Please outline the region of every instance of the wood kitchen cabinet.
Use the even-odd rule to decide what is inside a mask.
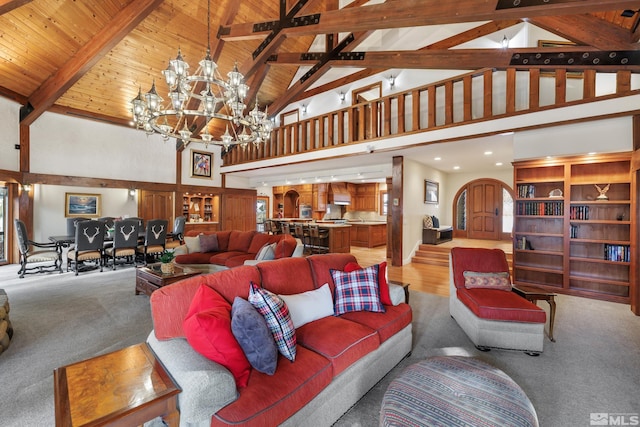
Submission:
[[[350,237],[352,246],[372,248],[378,246],[386,245],[387,233],[387,225],[384,221],[379,223],[361,223],[363,224],[353,223],[351,225]]]
[[[328,189],[328,184],[324,183],[319,184],[314,184],[312,192],[312,207],[313,211],[325,212],[327,207]]]
[[[354,190],[352,196],[352,202],[353,208],[350,210],[359,211],[371,211],[378,212],[378,199],[379,185],[376,183],[368,183],[366,184],[360,184],[354,185]]]

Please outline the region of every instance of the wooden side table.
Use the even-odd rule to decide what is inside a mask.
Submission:
[[[54,370],[55,423],[57,427],[78,426],[103,426],[110,425],[129,426],[140,425],[161,415],[167,425],[177,427],[179,423],[179,414],[177,408],[177,397],[181,390],[174,383],[148,347],[145,342],[110,353],[58,368]]]
[[[202,271],[192,268],[183,266],[175,265],[173,273],[167,274],[162,273],[160,269],[160,263],[153,264],[150,264],[146,267],[136,268],[136,283],[135,294],[137,295],[143,293],[150,296],[152,292],[162,287],[186,278],[202,274]]]
[[[409,304],[409,288],[410,284],[408,283],[395,281],[389,280],[388,283],[400,286],[403,288],[405,297],[405,303]]]
[[[537,287],[521,285],[517,285],[512,288],[514,292],[535,304],[539,300],[543,300],[547,301],[550,307],[549,332],[548,334],[550,341],[555,342],[553,335],[553,330],[556,308],[555,297],[557,294],[549,292]]]

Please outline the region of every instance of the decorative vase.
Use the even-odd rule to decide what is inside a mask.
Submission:
[[[161,263],[161,266],[160,266],[162,274],[172,274],[174,271],[174,264],[172,263]]]

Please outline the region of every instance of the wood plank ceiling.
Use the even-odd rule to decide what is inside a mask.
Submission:
[[[578,49],[594,51],[637,50],[640,33],[638,29],[640,1],[566,0],[475,1],[409,0],[352,1],[340,0],[220,0],[211,3],[211,51],[223,74],[232,69],[236,61],[251,87],[250,100],[258,96],[261,106],[269,105],[269,114],[276,114],[292,102],[347,83],[387,68],[425,68],[460,69],[507,66],[513,51],[499,49],[475,51],[450,48],[525,21],[577,43]],[[144,94],[157,78],[159,93],[166,99],[166,89],[160,75],[180,47],[184,59],[194,68],[207,50],[207,1],[167,0],[0,0],[0,95],[16,100],[23,106],[20,122],[28,126],[47,109],[127,125],[130,120],[130,103],[140,88]],[[420,46],[414,50],[365,52],[360,45],[377,30],[470,22],[478,24],[432,44]],[[330,70],[341,70],[332,81],[312,86]],[[318,36],[325,51],[308,54]],[[624,66],[638,72],[640,66],[637,62]],[[300,79],[299,67],[310,71]],[[213,134],[220,134],[224,129],[209,128]],[[354,40],[345,42],[350,34]]]

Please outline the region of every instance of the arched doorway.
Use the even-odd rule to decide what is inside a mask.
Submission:
[[[456,194],[453,205],[454,229],[454,237],[491,240],[510,240],[513,228],[513,190],[503,182],[498,180],[486,178],[467,182]]]
[[[299,196],[298,191],[290,190],[285,193],[284,198],[283,214],[285,218],[298,218],[299,216],[298,206]]]

